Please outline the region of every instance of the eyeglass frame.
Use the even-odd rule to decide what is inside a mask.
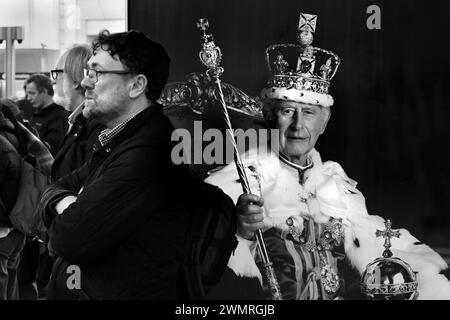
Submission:
[[[54,69],[50,71],[50,73],[52,80],[56,81],[58,78],[58,74],[60,73],[64,73],[64,70],[62,69]]]
[[[87,76],[92,83],[92,84],[96,84],[98,81],[98,74],[119,74],[123,75],[132,73],[130,71],[122,70],[104,70],[88,69],[84,68],[86,69],[83,69],[83,74],[86,79]],[[89,76],[89,72],[93,72],[94,76],[95,74],[95,81],[93,81],[94,78],[92,78]]]

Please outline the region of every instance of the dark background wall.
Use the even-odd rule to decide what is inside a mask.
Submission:
[[[450,154],[449,149],[450,121],[450,56],[448,50],[450,19],[445,1],[398,0],[394,1],[337,0],[291,1],[247,0],[208,1],[192,0],[128,0],[129,29],[139,29],[164,45],[172,58],[170,81],[182,80],[186,73],[204,70],[198,59],[200,34],[196,27],[197,18],[208,17],[216,42],[223,51],[224,80],[252,95],[257,95],[267,79],[267,75],[263,51],[272,43],[296,42],[299,12],[318,14],[318,21],[314,45],[334,51],[341,57],[342,63],[330,89],[335,100],[332,118],[324,135],[320,138],[317,147],[325,160],[335,160],[342,164],[348,175],[359,182],[359,188],[365,195],[369,212],[391,218],[396,226],[404,226],[421,239],[435,246],[450,246]],[[371,3],[381,7],[381,30],[368,30],[366,9]]]

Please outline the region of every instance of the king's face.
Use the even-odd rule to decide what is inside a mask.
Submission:
[[[275,106],[276,126],[279,130],[279,151],[291,161],[300,165],[306,165],[306,156],[314,147],[319,137],[325,130],[329,115],[321,106],[312,105],[291,101],[279,101]]]

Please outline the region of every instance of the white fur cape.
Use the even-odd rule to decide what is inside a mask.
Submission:
[[[309,155],[314,164],[313,168],[307,171],[308,177],[303,189],[299,184],[297,170],[281,162],[276,154],[269,152],[261,154],[251,150],[242,157],[249,181],[252,193],[261,195],[264,200],[265,223],[266,227],[286,228],[286,217],[294,217],[300,221],[304,215],[311,217],[317,222],[327,222],[330,217],[343,219],[345,236],[345,250],[350,262],[362,275],[367,265],[382,255],[384,239],[375,237],[376,230],[385,230],[384,219],[379,216],[368,215],[363,195],[356,188],[356,182],[349,178],[338,163],[329,161],[323,163],[317,150],[312,150]],[[421,243],[405,229],[400,229],[401,237],[392,239],[392,250],[394,256],[406,261],[417,274],[419,299],[450,299],[450,282],[440,272],[449,266],[431,247]],[[261,280],[261,274],[253,259],[256,243],[237,236],[239,243],[234,255],[230,258],[228,265],[238,276],[257,277]],[[242,191],[234,162],[220,170],[212,173],[205,181],[218,186],[236,202]],[[307,204],[299,200],[300,196],[308,197],[312,192],[317,197],[310,198]]]

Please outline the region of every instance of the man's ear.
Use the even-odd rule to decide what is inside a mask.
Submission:
[[[130,89],[129,94],[130,98],[136,98],[140,96],[141,94],[145,93],[147,87],[148,81],[145,75],[141,74],[136,75],[130,85]]]
[[[326,128],[328,122],[331,116],[331,111],[329,107],[322,107],[321,113],[322,111],[322,116],[321,127],[320,134],[323,134]]]

